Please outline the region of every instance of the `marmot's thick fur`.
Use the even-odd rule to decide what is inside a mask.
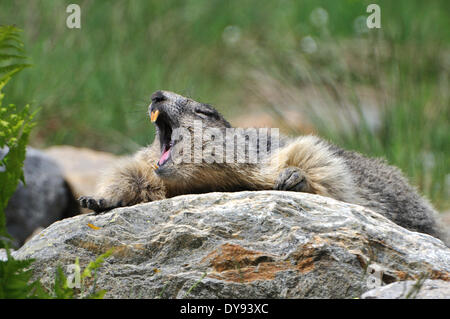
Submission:
[[[368,158],[356,152],[344,150],[317,137],[311,135],[294,138],[281,137],[277,144],[268,139],[268,147],[272,152],[270,157],[256,163],[217,162],[205,160],[199,151],[188,149],[190,162],[179,160],[186,153],[185,145],[194,147],[194,138],[184,140],[176,137],[175,131],[182,129],[195,135],[194,122],[201,123],[203,129],[214,129],[225,136],[225,131],[232,126],[210,105],[200,103],[171,92],[158,91],[153,94],[149,112],[152,120],[156,125],[156,135],[154,143],[131,157],[123,160],[110,171],[106,172],[99,184],[98,193],[93,197],[80,197],[80,205],[98,212],[121,206],[128,206],[143,202],[153,201],[182,194],[202,193],[218,191],[265,190],[272,189],[307,192],[330,197],[346,202],[362,205],[385,216],[399,225],[411,230],[425,233],[444,239],[444,234],[439,228],[436,221],[436,213],[428,201],[421,197],[397,168],[389,165],[383,160]],[[258,149],[258,156],[264,153],[247,137],[239,142]],[[214,139],[203,141],[202,150],[208,148]]]

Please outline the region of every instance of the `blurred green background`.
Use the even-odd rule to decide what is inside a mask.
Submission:
[[[372,1],[343,0],[323,1],[304,0],[264,1],[260,0],[154,1],[109,1],[1,0],[0,5],[0,24],[14,24],[22,29],[26,52],[34,66],[21,72],[5,89],[6,101],[20,105],[30,104],[40,108],[38,122],[31,139],[31,144],[41,148],[57,144],[72,144],[120,154],[132,152],[152,141],[154,132],[146,113],[151,93],[159,89],[170,90],[216,106],[235,126],[279,126],[286,134],[316,133],[346,148],[358,150],[368,155],[385,157],[390,163],[399,166],[439,210],[450,210],[450,106],[449,99],[450,41],[450,0],[424,1],[420,0],[375,1],[381,8],[381,29],[367,29],[365,22],[368,15],[366,8]],[[66,28],[66,6],[75,2],[81,6],[81,29]]]

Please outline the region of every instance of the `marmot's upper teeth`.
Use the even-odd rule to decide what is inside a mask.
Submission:
[[[151,114],[151,122],[155,122],[156,121],[158,117],[160,112],[158,111],[160,110],[154,110],[156,111],[152,111]]]

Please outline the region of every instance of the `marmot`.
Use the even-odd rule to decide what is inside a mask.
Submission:
[[[225,136],[225,130],[233,128],[216,109],[210,106],[168,91],[157,91],[152,95],[148,113],[156,126],[156,136],[152,145],[141,150],[132,157],[122,160],[100,180],[98,192],[94,197],[83,196],[79,199],[81,206],[99,212],[122,206],[128,206],[143,202],[158,200],[178,195],[219,191],[266,190],[281,190],[306,192],[331,197],[341,201],[365,206],[383,215],[399,225],[411,230],[429,234],[444,239],[444,232],[439,229],[436,220],[436,213],[429,202],[418,194],[415,188],[411,186],[398,168],[389,165],[382,159],[368,158],[356,152],[342,149],[318,137],[310,135],[294,138],[280,137],[277,144],[267,137],[267,150],[271,151],[270,157],[253,163],[246,161],[239,163],[235,160],[228,163],[204,160],[201,151],[211,146],[214,141],[214,137],[202,142],[201,150],[196,152],[194,142],[195,138],[190,141],[184,137],[178,138],[175,133],[182,129],[191,134],[195,134],[194,122],[201,123],[204,131],[206,128],[214,130],[215,134]],[[257,150],[258,156],[265,156],[257,144],[247,136],[238,143],[244,144],[247,150],[252,147]],[[189,161],[180,161],[180,157],[187,154]],[[185,146],[192,147],[186,152]]]

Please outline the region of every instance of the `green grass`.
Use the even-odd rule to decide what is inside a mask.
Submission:
[[[82,11],[82,28],[71,30],[65,26],[66,6],[74,1],[31,1],[3,0],[0,4],[0,24],[15,24],[22,29],[27,52],[35,66],[22,72],[6,89],[6,100],[21,105],[31,102],[41,107],[38,122],[31,139],[33,145],[41,147],[56,144],[71,144],[119,153],[128,153],[152,141],[153,131],[146,114],[150,94],[157,89],[171,90],[214,105],[229,118],[245,114],[251,101],[260,101],[262,111],[277,107],[259,88],[268,78],[299,93],[306,87],[314,87],[320,95],[329,96],[332,103],[340,100],[342,88],[369,87],[385,98],[380,102],[381,123],[376,131],[364,124],[346,131],[332,129],[316,118],[312,120],[317,132],[344,147],[358,150],[370,155],[386,157],[391,164],[398,165],[440,210],[450,209],[450,141],[449,118],[450,23],[448,17],[450,2],[446,0],[426,1],[419,0],[377,1],[381,8],[382,29],[360,34],[355,32],[355,18],[368,15],[365,7],[373,1],[346,0],[334,1],[293,0],[275,1],[248,0],[168,1],[78,1]],[[311,13],[321,6],[328,14],[327,25],[320,27],[311,20]],[[301,43],[305,36],[313,37],[317,45],[317,51],[311,54],[303,52]],[[355,99],[354,108],[362,107],[366,102]],[[280,106],[288,100],[279,96]],[[347,105],[341,105],[344,113]]]

